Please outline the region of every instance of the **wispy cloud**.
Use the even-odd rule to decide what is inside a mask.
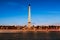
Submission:
[[[60,11],[48,11],[48,13],[60,13]]]

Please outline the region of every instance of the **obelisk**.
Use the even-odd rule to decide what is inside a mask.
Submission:
[[[28,28],[32,27],[31,26],[31,14],[30,3],[28,6]]]

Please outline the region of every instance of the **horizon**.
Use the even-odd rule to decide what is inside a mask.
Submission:
[[[47,25],[60,24],[60,7],[59,3],[60,5],[60,0],[0,0],[0,26],[1,24],[4,25],[27,25],[28,21],[28,5],[30,2],[31,8],[31,21],[32,25],[46,25],[47,23]]]

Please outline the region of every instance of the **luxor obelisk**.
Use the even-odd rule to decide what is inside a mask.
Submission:
[[[31,12],[30,3],[28,6],[28,28],[32,27],[31,26]]]

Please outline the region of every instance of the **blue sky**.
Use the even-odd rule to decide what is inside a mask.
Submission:
[[[7,25],[23,25],[27,24],[28,20],[27,17],[28,19],[28,5],[30,2],[31,6],[31,14],[32,14],[31,18],[32,24],[40,25],[43,24],[43,25],[46,24],[59,24],[60,22],[60,0],[0,0],[0,24]]]

